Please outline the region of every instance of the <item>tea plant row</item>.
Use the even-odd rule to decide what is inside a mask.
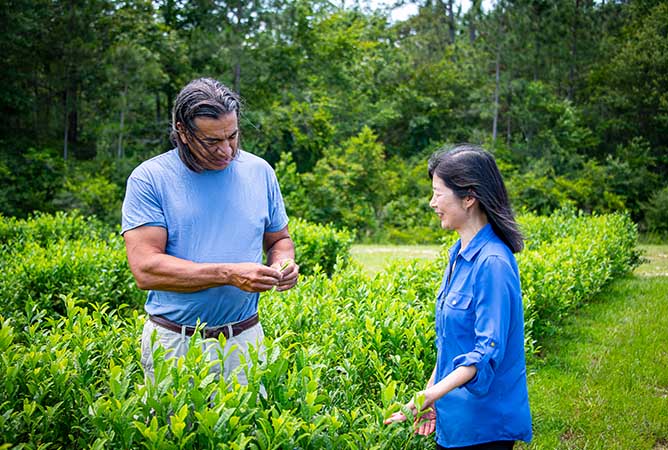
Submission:
[[[326,264],[311,264],[312,271],[292,291],[263,295],[260,312],[267,337],[265,353],[252,355],[248,387],[212,377],[195,338],[188,354],[176,364],[162,363],[158,349],[154,382],[145,381],[139,365],[139,338],[144,317],[140,307],[143,295],[133,287],[120,240],[81,217],[56,216],[0,223],[1,267],[17,281],[14,285],[5,276],[0,289],[11,305],[0,319],[0,448],[204,448],[311,449],[330,448],[423,448],[431,446],[431,438],[415,436],[409,426],[383,426],[381,420],[426,381],[434,363],[433,301],[446,262],[445,255],[434,261],[393,264],[385,271],[371,278],[347,258],[348,237],[324,229],[310,230],[314,236],[330,237],[308,241],[313,255],[324,254],[336,261],[326,273]],[[528,352],[540,347],[540,339],[560,324],[561,319],[597,293],[607,281],[628,271],[637,262],[635,226],[626,215],[587,216],[564,213],[545,218],[525,216],[520,219],[528,239],[527,249],[518,255],[524,294]],[[327,242],[334,247],[321,252],[317,242]]]

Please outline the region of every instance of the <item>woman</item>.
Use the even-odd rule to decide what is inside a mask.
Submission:
[[[503,181],[493,156],[479,147],[461,144],[450,151],[434,155],[429,162],[429,175],[432,180],[433,192],[430,204],[440,219],[442,228],[456,231],[460,238],[450,250],[450,260],[436,300],[436,336],[437,358],[436,365],[424,391],[414,398],[423,398],[420,422],[415,432],[426,435],[436,431],[437,449],[512,449],[516,440],[530,441],[532,435],[526,376],[523,309],[518,268],[513,254],[523,249],[523,239],[514,218]],[[386,424],[406,420],[404,413],[398,412],[386,420]],[[416,401],[412,400],[405,406],[417,416]]]

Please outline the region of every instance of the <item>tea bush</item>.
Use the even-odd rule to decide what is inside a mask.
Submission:
[[[92,218],[75,213],[40,214],[24,220],[0,217],[0,268],[4,274],[0,281],[0,295],[5,301],[5,312],[11,314],[22,313],[31,302],[35,302],[38,308],[48,311],[50,315],[64,313],[63,304],[59,299],[61,295],[71,295],[101,303],[106,303],[114,309],[126,304],[136,307],[142,304],[144,296],[136,287],[128,266],[123,241],[113,229]]]
[[[21,251],[25,244],[34,243],[42,247],[46,247],[54,242],[76,240],[104,240],[114,230],[93,217],[85,217],[76,211],[66,213],[61,211],[54,214],[37,213],[26,220],[13,217],[5,217],[0,214],[0,250],[3,254],[8,252]]]
[[[5,311],[11,313],[23,311],[27,302],[32,299],[43,309],[55,314],[64,314],[63,306],[59,299],[59,295],[72,295],[80,299],[90,299],[116,309],[122,305],[141,306],[146,294],[137,288],[128,266],[123,239],[117,232],[96,219],[75,213],[39,214],[28,219],[5,218],[0,216],[0,268],[4,274],[0,282],[0,297],[5,299]],[[319,269],[331,275],[338,260],[340,264],[346,264],[350,257],[351,235],[347,232],[295,219],[290,225],[301,273],[307,275]]]
[[[302,275],[310,275],[317,271],[317,266],[325,273],[331,277],[338,259],[341,264],[346,264],[350,257],[350,249],[354,238],[353,234],[346,230],[338,230],[330,226],[315,224],[296,218],[290,221],[289,228],[295,247],[296,258]]]
[[[95,283],[93,260],[98,257],[98,273],[116,260],[103,258],[104,248],[123,256],[123,247],[111,245],[113,238],[103,243],[83,239],[47,244],[45,248],[27,241],[24,256],[12,253],[24,266],[51,267],[58,275],[36,270],[19,271],[4,258],[3,263],[19,279],[29,280],[27,273],[40,273],[31,289],[69,290],[70,295],[52,294],[49,303],[35,290],[15,315],[9,310],[0,323],[0,448],[177,448],[332,449],[347,448],[406,449],[433,448],[432,437],[414,436],[410,426],[382,426],[383,417],[397,408],[414,392],[424,387],[434,365],[434,296],[446,265],[445,252],[437,260],[395,264],[370,279],[356,264],[339,254],[330,276],[320,264],[291,291],[266,293],[261,300],[260,313],[267,338],[265,355],[252,354],[248,387],[212,377],[195,335],[189,353],[175,364],[163,362],[163,349],[155,350],[155,381],[145,381],[139,365],[139,340],[143,318],[139,306],[116,306],[103,294],[66,271],[70,270]],[[625,215],[587,216],[563,212],[548,218],[523,216],[519,219],[528,238],[527,249],[518,254],[523,286],[528,352],[537,351],[541,338],[558,326],[563,318],[596,294],[607,281],[629,270],[637,261],[635,224]],[[49,266],[48,249],[54,249],[68,264]],[[309,228],[311,237],[319,237],[316,227]],[[3,285],[4,294],[12,294],[9,285]],[[63,312],[53,317],[51,309]]]
[[[528,240],[527,249],[517,256],[521,276],[528,348],[534,350],[541,337],[554,331],[564,317],[601,290],[603,286],[613,278],[626,272],[639,263],[639,253],[636,248],[638,236],[637,228],[627,214],[616,213],[602,216],[564,216],[560,214],[548,219],[527,216],[521,219],[522,224],[539,223],[542,231],[530,231],[530,235],[541,235],[545,241]]]
[[[66,314],[57,319],[47,318],[47,311],[32,309],[34,314],[29,317],[29,324],[22,330],[13,326],[11,318],[0,318],[0,437],[4,443],[22,443],[27,448],[86,448],[91,441],[90,433],[93,429],[88,418],[88,408],[109,389],[107,372],[115,365],[121,365],[136,373],[134,378],[129,378],[127,382],[141,381],[137,367],[136,345],[140,322],[135,312],[130,320],[121,321],[115,311],[103,306],[91,309],[77,305],[73,298],[61,296],[61,301]]]

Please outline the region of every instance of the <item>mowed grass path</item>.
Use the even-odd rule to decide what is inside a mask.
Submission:
[[[565,321],[560,331],[543,342],[540,355],[531,359],[528,367],[530,398],[534,423],[534,439],[530,445],[519,444],[518,449],[571,449],[668,450],[668,245],[642,245],[646,261],[631,274],[610,284],[591,302]],[[357,246],[352,255],[372,273],[380,269],[392,259],[410,259],[409,248],[385,246],[373,253],[371,246],[364,246],[364,253]],[[414,257],[435,257],[438,247],[426,247]],[[373,254],[376,261],[369,266],[365,265],[364,254]],[[430,248],[434,254],[425,253]]]

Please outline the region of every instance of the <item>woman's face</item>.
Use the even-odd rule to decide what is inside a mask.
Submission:
[[[453,191],[445,185],[442,179],[434,174],[432,181],[433,194],[429,204],[440,218],[442,228],[450,230],[460,230],[467,221],[468,217],[467,211],[464,207],[464,199],[457,197]]]

